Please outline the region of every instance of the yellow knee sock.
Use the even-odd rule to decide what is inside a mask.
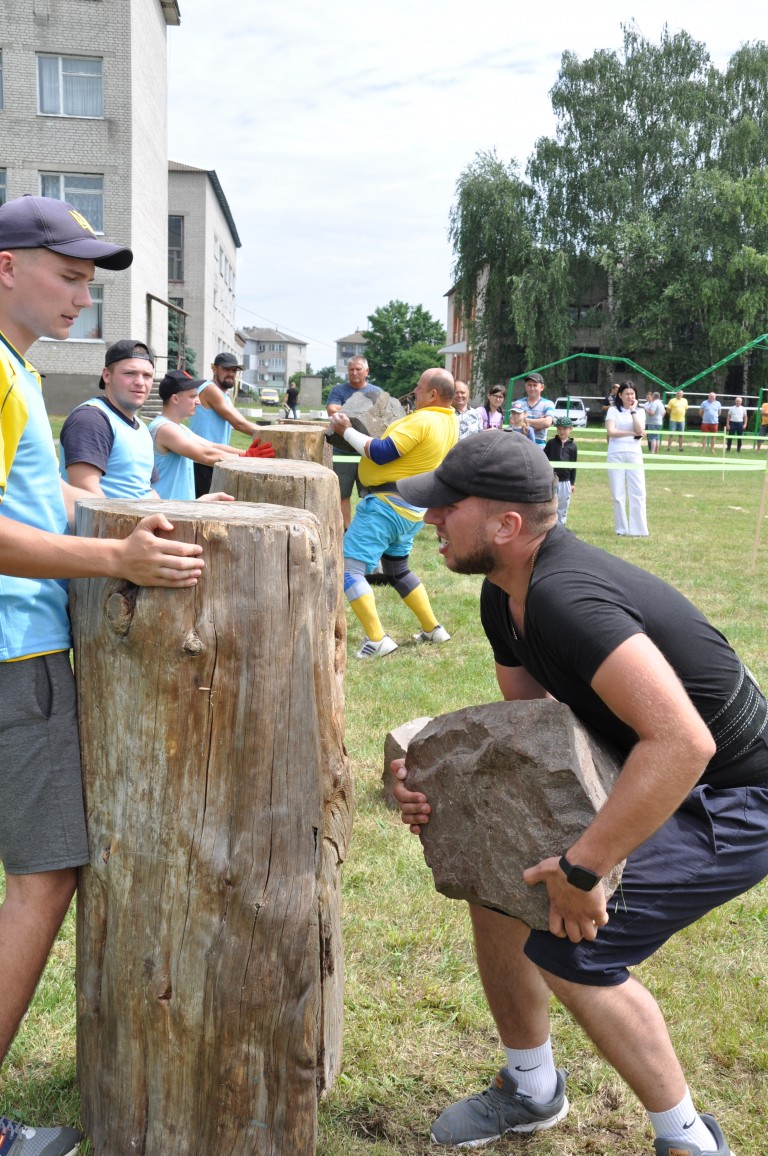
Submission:
[[[431,631],[438,625],[438,621],[434,615],[427,593],[422,582],[402,600],[416,616],[423,630],[427,632]]]
[[[384,637],[385,632],[379,618],[373,593],[369,593],[359,597],[349,603],[351,607],[361,624],[367,637],[373,641],[378,642]]]

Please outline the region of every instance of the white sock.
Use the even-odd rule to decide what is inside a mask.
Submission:
[[[676,1107],[661,1113],[647,1112],[656,1137],[696,1145],[704,1153],[717,1151],[714,1137],[696,1111],[690,1092],[687,1088],[686,1093],[682,1101]]]
[[[536,1048],[523,1050],[519,1049],[505,1048],[508,1070],[517,1083],[519,1091],[528,1095],[537,1103],[548,1103],[553,1099],[558,1081],[552,1053],[551,1039],[549,1037],[544,1044]]]

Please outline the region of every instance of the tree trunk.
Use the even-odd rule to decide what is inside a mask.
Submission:
[[[216,464],[211,489],[232,494],[240,502],[268,503],[307,510],[318,518],[325,569],[326,621],[334,627],[325,635],[330,648],[323,661],[336,675],[326,692],[328,719],[338,721],[338,731],[328,731],[334,745],[329,754],[328,767],[338,766],[338,777],[326,776],[325,813],[320,874],[320,911],[321,933],[329,961],[336,961],[323,986],[323,1006],[325,1051],[324,1064],[324,1084],[330,1086],[341,1069],[343,1016],[343,955],[340,930],[340,866],[345,858],[351,825],[352,782],[347,760],[334,759],[335,744],[343,744],[344,696],[344,677],[346,662],[346,623],[343,590],[343,524],[340,507],[338,479],[332,471],[313,462],[278,459],[228,458]]]
[[[324,440],[330,426],[324,423],[295,421],[286,419],[284,423],[259,426],[259,437],[263,441],[272,443],[277,457],[303,461],[309,461],[330,467],[332,462],[332,447]]]
[[[316,1146],[316,1096],[325,1079],[324,1007],[327,989],[336,992],[341,965],[339,931],[324,924],[338,912],[329,899],[327,843],[335,833],[335,886],[348,835],[351,804],[336,656],[335,621],[326,614],[338,578],[322,547],[323,530],[310,512],[237,503],[109,502],[98,500],[79,506],[78,533],[87,536],[125,537],[143,515],[160,510],[175,524],[174,538],[203,543],[206,566],[198,586],[188,590],[147,589],[108,579],[73,581],[71,597],[90,860],[81,873],[78,907],[78,1063],[84,1122],[96,1156],[310,1156]]]

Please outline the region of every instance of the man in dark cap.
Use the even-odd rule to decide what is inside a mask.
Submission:
[[[28,195],[0,205],[0,743],[0,855],[5,871],[6,895],[0,909],[3,984],[0,1002],[0,1061],[4,1057],[30,1001],[75,889],[77,868],[88,862],[73,678],[69,657],[72,642],[67,609],[66,577],[116,576],[140,585],[193,586],[201,573],[200,548],[157,536],[174,528],[162,514],[148,517],[124,540],[77,538],[70,532],[76,498],[89,496],[61,481],[38,374],[24,355],[39,336],[65,340],[80,311],[92,304],[88,288],[96,267],[123,270],[132,263],[132,251],[97,238],[88,222],[69,203]],[[0,1118],[0,1150],[4,1156],[72,1156],[82,1136],[73,1127],[35,1128]]]
[[[243,368],[237,357],[228,351],[216,355],[211,367],[211,378],[201,384],[198,391],[200,403],[190,421],[190,429],[200,437],[218,444],[229,445],[233,428],[254,437],[258,432],[258,426],[247,420],[234,406],[227,393],[235,384],[237,372]],[[195,489],[197,498],[208,493],[211,486],[213,466],[195,461],[194,465]]]
[[[259,439],[244,453],[224,444],[217,444],[200,437],[182,423],[191,418],[200,403],[197,391],[204,382],[194,379],[183,370],[170,370],[159,383],[158,389],[163,405],[162,412],[148,425],[154,448],[154,458],[157,477],[155,489],[159,496],[166,499],[191,500],[195,498],[193,462],[213,467],[221,459],[244,456],[275,457],[274,450],[270,443],[259,444]]]
[[[405,500],[427,508],[424,521],[436,527],[445,564],[454,572],[486,575],[481,594],[481,619],[493,651],[500,690],[507,701],[551,696],[569,705],[581,722],[613,745],[625,763],[607,802],[575,843],[523,872],[528,885],[545,884],[550,896],[550,931],[532,931],[517,919],[470,905],[480,974],[508,1059],[489,1089],[448,1107],[432,1126],[433,1142],[448,1146],[476,1146],[509,1132],[527,1133],[553,1126],[566,1115],[565,1072],[554,1068],[547,1007],[554,992],[642,1102],[656,1134],[655,1156],[733,1156],[714,1117],[697,1113],[657,1002],[628,969],[651,956],[671,935],[760,881],[768,871],[768,703],[729,643],[684,596],[656,577],[579,540],[556,520],[555,476],[549,462],[530,442],[504,432],[487,431],[458,443],[434,472],[397,482]],[[415,834],[430,820],[427,797],[407,789],[402,759],[393,764],[401,816]],[[626,858],[620,901],[607,910],[600,878]]]

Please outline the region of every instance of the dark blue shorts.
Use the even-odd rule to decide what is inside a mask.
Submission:
[[[568,981],[593,986],[615,986],[629,979],[629,968],[648,958],[674,934],[711,910],[746,891],[768,875],[768,787],[741,787],[718,789],[705,785],[695,788],[681,807],[658,831],[628,857],[621,884],[608,903],[609,922],[599,930],[596,939],[575,944],[543,931],[532,931],[525,945],[525,954],[540,968]]]

